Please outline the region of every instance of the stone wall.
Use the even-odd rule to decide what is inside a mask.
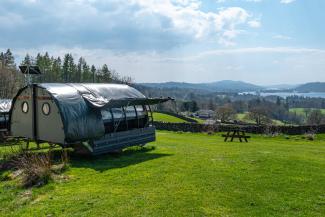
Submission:
[[[197,120],[193,119],[187,117],[176,113],[163,111],[157,111],[157,112],[169,115],[174,116],[178,118],[186,121],[192,123],[197,123]]]
[[[325,133],[325,125],[313,126],[268,126],[244,125],[222,125],[218,124],[214,125],[209,125],[194,123],[172,123],[158,122],[154,122],[156,129],[163,130],[173,131],[194,132],[222,132],[229,131],[240,128],[246,132],[251,133],[260,134],[269,133],[267,134],[276,133],[281,133],[291,135],[296,135],[308,133]]]

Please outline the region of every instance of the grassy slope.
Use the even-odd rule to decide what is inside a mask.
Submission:
[[[304,108],[290,108],[290,110],[288,111],[292,112],[296,112],[297,115],[300,115],[305,117],[305,115]],[[323,114],[325,114],[325,109],[320,109]]]
[[[253,136],[249,143],[224,143],[219,135],[210,136],[201,134],[158,132],[158,140],[148,146],[156,149],[130,150],[119,156],[103,156],[98,159],[79,160],[75,159],[71,160],[71,169],[65,173],[71,177],[67,181],[29,190],[17,189],[12,181],[0,182],[0,216],[157,216],[323,216],[325,212],[325,135],[319,136],[316,141],[306,141],[297,136],[286,139],[282,136],[275,138]]]
[[[236,118],[241,121],[243,121],[247,123],[255,124],[255,121],[251,120],[247,120],[246,117],[245,119],[246,113],[238,113],[237,115],[236,113]],[[273,124],[278,125],[284,125],[284,123],[282,121],[278,120],[272,119]]]
[[[161,113],[157,112],[153,112],[153,116],[155,121],[165,122],[176,123],[186,123],[187,121],[171,115]],[[199,123],[204,123],[205,121],[201,119],[197,118],[190,118],[195,120]]]
[[[188,122],[184,120],[176,117],[174,116],[169,115],[157,112],[153,112],[153,117],[155,121],[165,122],[176,123],[183,123]]]
[[[197,123],[202,124],[206,123],[205,122],[205,120],[199,118],[191,117],[189,118],[193,119],[197,121]]]

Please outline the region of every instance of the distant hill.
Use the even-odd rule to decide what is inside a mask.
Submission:
[[[300,85],[296,84],[278,84],[276,85],[270,85],[266,86],[266,89],[269,90],[290,90],[294,89]]]
[[[325,82],[310,82],[312,83],[307,83],[299,86],[295,88],[295,91],[302,92],[325,92]]]
[[[167,88],[188,89],[193,89],[209,91],[214,92],[235,92],[250,91],[254,91],[263,90],[264,88],[260,86],[240,81],[225,80],[221,81],[220,81],[208,83],[194,83],[176,82],[154,83],[141,83],[140,85],[153,88],[161,88],[159,89]]]

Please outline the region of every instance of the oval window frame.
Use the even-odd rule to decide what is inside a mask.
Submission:
[[[27,101],[23,101],[21,105],[21,109],[24,114],[27,114],[29,110],[29,105]],[[24,107],[26,104],[26,112],[24,108]]]
[[[49,103],[47,102],[46,102],[42,104],[42,111],[43,115],[47,116],[50,115],[51,111],[51,108]],[[44,109],[47,104],[48,108],[48,112],[46,113],[44,110]]]

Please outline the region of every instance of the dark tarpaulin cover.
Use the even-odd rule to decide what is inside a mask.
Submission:
[[[69,84],[57,83],[44,83],[42,84],[38,84],[38,86],[47,90],[53,97],[60,110],[64,127],[67,142],[79,141],[89,139],[98,138],[104,135],[105,131],[100,110],[104,107],[117,107],[133,105],[156,104],[170,100],[170,98],[162,99],[164,98],[150,99],[147,98],[137,90],[127,85],[117,84],[78,84],[74,83]]]
[[[0,99],[0,113],[9,113],[11,106],[12,100],[8,99]]]
[[[104,135],[105,130],[101,119],[101,115],[100,111],[89,106],[75,88],[69,85],[65,84],[46,84],[38,84],[38,86],[47,90],[53,97],[60,111],[64,127],[65,135],[67,142],[71,142],[89,139],[98,138]]]
[[[162,103],[173,99],[169,98],[147,98],[141,99],[137,98],[133,98],[131,99],[111,100],[110,102],[105,105],[105,107],[110,107],[110,108],[126,106],[141,105],[152,105]]]

